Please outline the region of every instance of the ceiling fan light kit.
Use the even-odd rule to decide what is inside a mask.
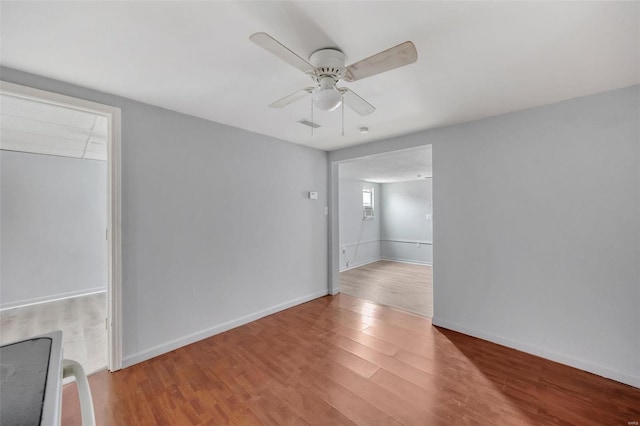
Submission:
[[[312,53],[307,61],[266,33],[260,32],[252,35],[248,38],[254,43],[310,76],[314,80],[315,86],[302,89],[270,104],[270,108],[282,108],[312,94],[312,106],[324,111],[333,111],[343,104],[348,106],[361,116],[365,116],[374,112],[376,108],[354,92],[347,88],[337,86],[338,82],[342,80],[349,82],[355,81],[416,62],[417,58],[417,52],[413,43],[409,41],[405,42],[355,63],[345,67],[346,55],[338,49],[332,48],[318,50]]]
[[[313,97],[314,105],[319,109],[325,111],[333,111],[341,105],[342,101],[342,93],[334,88],[318,88],[314,93]]]

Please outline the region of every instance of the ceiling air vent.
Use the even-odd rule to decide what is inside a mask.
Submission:
[[[302,119],[297,121],[299,123],[315,129],[321,127],[319,124],[313,122],[306,119]]]

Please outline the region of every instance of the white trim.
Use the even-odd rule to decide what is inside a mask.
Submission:
[[[340,270],[340,272],[344,272],[353,269],[370,264],[382,260],[380,257],[377,258],[353,265]]]
[[[108,297],[108,340],[110,344],[110,349],[108,353],[108,369],[113,372],[122,368],[123,349],[122,343],[122,260],[121,197],[122,190],[121,181],[121,110],[117,107],[110,116],[110,134],[108,148],[108,192],[109,196],[108,213],[108,221],[110,225],[107,233],[110,244],[109,248],[108,265],[109,282],[112,283]]]
[[[471,328],[455,323],[440,319],[434,316],[431,321],[433,325],[458,332],[511,348],[579,369],[635,387],[640,388],[640,377],[631,375],[625,373],[568,356],[556,353],[539,347],[505,338]]]
[[[328,292],[332,295],[337,295],[340,291],[340,281],[339,277],[341,262],[341,257],[339,243],[340,239],[339,234],[339,165],[336,163],[328,162],[328,184],[329,198],[328,235]]]
[[[359,243],[360,245],[374,243],[378,243],[382,240],[377,239],[375,240],[371,240],[363,241]],[[351,247],[356,246],[358,245],[357,241],[356,243],[342,244],[340,244],[340,247]]]
[[[327,295],[327,290],[323,290],[282,303],[251,314],[246,315],[204,330],[196,332],[128,356],[124,358],[123,363],[124,368],[128,367],[166,353],[179,348],[213,336],[229,330],[246,324],[272,314]]]
[[[434,244],[430,241],[414,240],[402,240],[380,239],[372,240],[363,241],[359,243],[360,245],[364,244],[388,242],[391,243],[404,243],[415,244],[428,245],[432,246]],[[358,245],[357,241],[356,243],[340,244],[340,247],[352,247]]]
[[[86,296],[99,293],[106,292],[106,287],[97,287],[95,288],[87,289],[52,295],[11,302],[0,305],[0,311],[2,311],[40,304],[79,297]]]
[[[373,263],[380,261],[387,261],[406,264],[412,264],[424,266],[432,266],[432,263],[426,262],[412,261],[402,260],[391,258],[380,257],[378,258],[354,265],[347,268],[341,269],[340,272],[344,272],[353,269],[357,268]]]
[[[433,241],[419,240],[415,240],[395,239],[381,239],[378,241],[382,242],[401,243],[418,244],[429,245],[433,245]]]
[[[432,266],[432,262],[424,261],[425,262],[420,261],[410,260],[404,260],[396,258],[392,258],[382,257],[379,259],[382,260],[400,263],[408,264],[412,264],[426,266]]]
[[[122,364],[122,320],[121,296],[122,292],[121,271],[121,144],[121,112],[120,108],[93,102],[52,92],[32,88],[3,81],[0,81],[0,92],[15,96],[89,112],[106,116],[109,124],[107,141],[108,161],[107,219],[109,248],[107,251],[108,265],[107,298],[108,336],[109,347],[108,360],[109,371],[115,371],[120,369]]]

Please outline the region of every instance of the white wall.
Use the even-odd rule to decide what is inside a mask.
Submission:
[[[64,157],[5,151],[0,151],[0,283],[0,307],[4,308],[104,290],[107,282],[105,233],[106,225],[106,191],[107,171],[105,162]]]
[[[415,181],[380,184],[381,211],[380,238],[380,254],[382,259],[428,264],[432,264],[432,186],[431,179],[424,179]]]
[[[432,130],[332,152],[328,155],[331,162],[432,143],[434,166],[434,324],[513,347],[640,387],[640,106],[640,86],[621,89],[459,125]],[[337,241],[332,233],[332,248],[337,250]],[[331,278],[334,283],[338,273],[333,269]]]
[[[339,192],[340,206],[340,271],[375,261],[380,259],[380,184],[350,179],[341,179]],[[374,217],[363,221],[362,189],[374,189]],[[360,245],[357,244],[360,239]]]
[[[2,67],[4,80],[122,108],[122,231],[124,364],[129,365],[289,306],[327,294],[327,216],[323,213],[327,200],[327,153],[137,102]],[[308,200],[308,191],[318,191],[319,200]]]

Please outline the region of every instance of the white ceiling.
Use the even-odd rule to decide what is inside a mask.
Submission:
[[[377,183],[391,183],[398,182],[413,181],[432,177],[432,152],[431,145],[422,146],[422,147],[396,151],[364,157],[344,162],[339,164],[339,175],[340,179],[347,179],[362,180]]]
[[[329,150],[444,125],[463,122],[640,83],[639,2],[409,2],[395,1],[373,2],[230,2],[133,1],[129,2],[1,2],[1,31],[2,65],[92,88],[309,146]],[[263,30],[304,57],[323,47],[340,47],[351,63],[407,40],[413,40],[418,50],[418,63],[352,83],[343,83],[377,107],[377,111],[363,118],[346,108],[345,136],[340,136],[340,111],[317,113],[315,119],[323,126],[311,137],[309,128],[297,123],[300,118],[310,118],[310,103],[302,101],[282,110],[267,108],[271,102],[309,85],[310,78],[249,41],[248,36]],[[362,136],[357,130],[364,125],[372,132]]]
[[[107,117],[61,106],[13,96],[0,93],[0,149],[4,150],[62,156],[84,159],[101,160],[106,161],[107,157],[106,147],[107,127]]]

